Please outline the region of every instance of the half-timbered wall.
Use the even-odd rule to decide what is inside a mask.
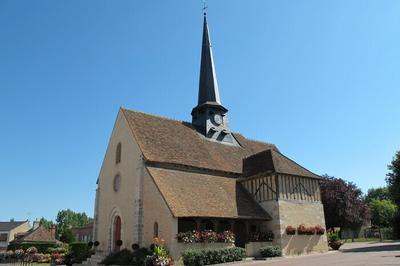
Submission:
[[[247,191],[251,193],[257,201],[262,202],[262,201],[275,200],[277,197],[277,190],[276,179],[274,175],[270,175],[272,176],[266,176],[254,178],[251,178],[244,181],[242,181],[242,185],[247,189]]]
[[[319,184],[317,179],[301,177],[294,176],[288,175],[278,175],[279,183],[279,199],[295,200],[316,201],[320,201],[320,191]]]
[[[280,174],[276,175],[254,177],[248,178],[240,183],[253,195],[256,200],[260,202],[279,199],[290,200],[313,201],[320,201],[320,191],[319,184],[317,179],[287,175]]]

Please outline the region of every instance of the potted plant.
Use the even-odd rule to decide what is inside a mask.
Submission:
[[[318,226],[314,226],[316,227],[314,228],[317,235],[323,235],[325,232],[325,228],[324,228],[320,225],[316,225]]]
[[[286,234],[289,235],[295,235],[296,233],[296,228],[292,226],[290,226],[290,225],[286,227]]]
[[[337,231],[332,230],[328,230],[327,233],[328,239],[328,243],[329,247],[330,247],[334,250],[339,250],[340,246],[342,246],[344,243],[345,242],[341,240]]]
[[[123,242],[122,240],[116,240],[116,244],[115,242],[116,246],[120,246],[118,247],[122,246]]]
[[[306,229],[305,225],[302,224],[297,227],[297,232],[299,235],[303,235],[307,234],[307,227]]]

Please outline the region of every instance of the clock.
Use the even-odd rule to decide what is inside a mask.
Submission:
[[[216,113],[213,117],[213,120],[216,125],[221,125],[223,123],[223,119],[221,115],[217,114]]]

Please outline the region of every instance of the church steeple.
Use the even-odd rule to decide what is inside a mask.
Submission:
[[[197,106],[192,109],[192,123],[198,130],[202,134],[208,139],[226,144],[239,145],[230,131],[228,124],[227,109],[221,104],[218,85],[212,51],[206,13],[204,13],[203,32],[201,59],[200,72],[199,87],[198,102]]]
[[[211,45],[208,28],[206,12],[204,14],[203,31],[202,50],[201,55],[200,78],[199,84],[198,105],[203,104],[207,102],[213,102],[221,105],[219,94],[218,84],[216,74]]]

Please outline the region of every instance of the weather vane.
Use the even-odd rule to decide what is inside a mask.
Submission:
[[[207,0],[202,0],[203,4],[203,8],[202,9],[204,13],[205,16],[206,12],[206,11],[208,7],[206,1]]]

